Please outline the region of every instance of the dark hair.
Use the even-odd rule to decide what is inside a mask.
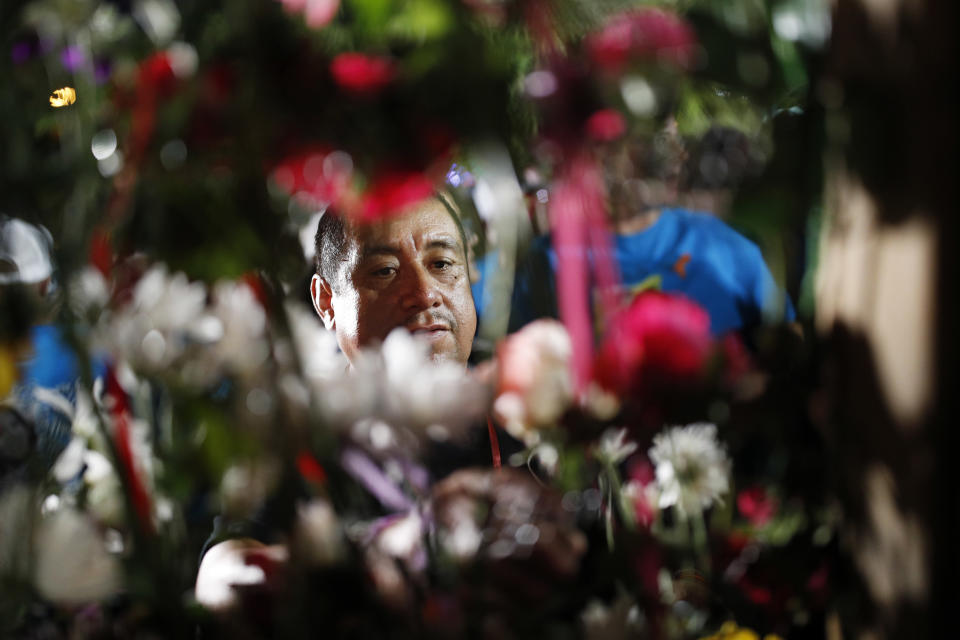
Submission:
[[[321,215],[315,236],[315,267],[316,273],[333,286],[337,286],[336,276],[344,257],[346,241],[346,226],[342,215],[333,208],[329,208]],[[465,233],[458,212],[450,199],[440,191],[434,193],[431,197],[440,202],[454,221],[458,231],[464,253],[464,257],[467,258],[467,246]],[[467,265],[469,275],[469,259]]]
[[[336,276],[345,251],[346,234],[344,222],[341,214],[329,207],[320,217],[315,236],[315,265],[316,273],[333,286],[336,286]]]

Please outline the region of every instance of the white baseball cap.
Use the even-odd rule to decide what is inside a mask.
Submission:
[[[16,218],[0,217],[0,263],[8,263],[0,271],[0,284],[10,284],[19,283],[28,284],[41,282],[52,276],[53,268],[50,251],[52,238],[48,230],[41,226],[36,226]]]

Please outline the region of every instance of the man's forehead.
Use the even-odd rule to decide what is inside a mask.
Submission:
[[[436,241],[452,245],[459,250],[464,250],[461,234],[451,212],[434,197],[417,205],[408,212],[385,220],[353,226],[347,233],[355,252],[361,256],[380,249],[390,247],[398,248],[402,243],[412,240],[423,247]]]

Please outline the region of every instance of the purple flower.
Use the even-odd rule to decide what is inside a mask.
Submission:
[[[75,72],[87,62],[86,56],[81,48],[74,46],[67,46],[61,53],[60,59],[62,64],[65,69],[71,72]]]
[[[112,64],[110,60],[105,58],[97,58],[94,64],[94,83],[99,86],[104,84],[109,80],[112,70]]]
[[[13,44],[11,51],[11,58],[14,64],[18,65],[24,63],[36,54],[37,50],[37,43],[32,40],[22,40]]]

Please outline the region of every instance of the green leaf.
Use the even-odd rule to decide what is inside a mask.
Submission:
[[[403,5],[403,9],[390,20],[387,29],[390,35],[418,42],[422,42],[441,38],[448,34],[453,24],[453,16],[447,4],[436,0],[412,0]]]

